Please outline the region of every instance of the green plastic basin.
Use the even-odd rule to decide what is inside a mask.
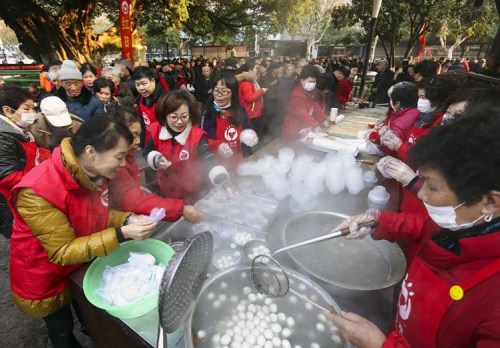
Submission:
[[[128,262],[129,252],[148,252],[156,258],[156,264],[167,265],[174,254],[174,250],[167,244],[158,240],[150,239],[141,241],[128,241],[121,244],[119,248],[109,255],[95,259],[86,272],[83,283],[83,289],[86,297],[93,305],[106,311],[113,316],[124,319],[133,318],[138,317],[147,313],[156,308],[158,303],[158,293],[150,295],[135,303],[123,306],[118,306],[106,304],[102,301],[101,297],[94,292],[100,287],[106,266],[116,266]]]

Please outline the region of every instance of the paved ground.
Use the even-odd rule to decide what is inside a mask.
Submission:
[[[42,319],[36,319],[28,317],[18,310],[12,300],[9,282],[9,263],[10,245],[9,240],[0,235],[0,328],[0,346],[7,348],[15,347],[18,348],[51,348],[52,346],[48,338],[46,327]],[[75,320],[75,335],[84,348],[93,348],[94,346],[88,337],[80,333],[80,326],[77,320]]]

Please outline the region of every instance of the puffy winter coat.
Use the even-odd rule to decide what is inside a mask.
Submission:
[[[39,113],[36,123],[31,126],[30,129],[33,135],[38,146],[44,148],[49,149],[52,144],[52,137],[54,129],[58,129],[51,126],[47,121],[46,117],[41,113]],[[72,124],[68,126],[63,128],[64,129],[74,134],[75,134],[80,127],[84,121],[79,117],[73,114],[70,114]]]
[[[317,126],[327,118],[323,111],[324,109],[317,90],[313,90],[312,92],[307,92],[300,84],[295,87],[289,100],[288,113],[285,119],[282,131],[282,136],[288,139],[295,140],[299,138],[298,134],[301,129],[310,127],[313,128]]]
[[[107,184],[105,180],[102,186],[96,186],[83,171],[71,146],[71,139],[65,138],[60,147],[55,149],[51,158],[29,172],[12,191],[12,205],[16,207],[11,244],[10,281],[15,304],[27,315],[35,317],[43,317],[55,312],[71,301],[71,292],[69,286],[69,274],[86,262],[90,261],[95,257],[107,255],[119,247],[119,232],[116,228],[121,227],[129,213],[108,210]]]
[[[247,113],[249,119],[257,118],[262,116],[263,105],[263,96],[265,92],[259,85],[256,80],[256,76],[252,73],[245,72],[235,76],[239,82],[239,95],[240,103]]]
[[[79,96],[75,98],[68,97],[64,88],[59,88],[57,91],[57,96],[61,98],[66,104],[68,112],[76,115],[86,121],[93,117],[105,116],[104,105],[94,96],[93,96],[91,91],[86,88],[82,86],[81,92]]]

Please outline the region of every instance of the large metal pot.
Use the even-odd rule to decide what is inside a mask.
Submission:
[[[252,282],[250,272],[251,266],[234,267],[216,274],[205,283],[186,325],[185,340],[186,347],[220,347],[224,344],[213,344],[213,336],[217,335],[222,336],[227,332],[228,322],[240,313],[239,309],[241,304],[252,302],[248,299],[257,294]],[[315,341],[318,347],[351,347],[339,335],[332,323],[326,320],[321,311],[317,309],[307,302],[289,293],[285,297],[269,299],[260,294],[257,300],[251,303],[265,303],[270,306],[275,303],[281,316],[292,317],[294,321],[286,320],[284,322],[294,322],[289,328],[292,332],[288,339],[292,347],[297,345],[308,348]],[[293,288],[326,308],[333,308],[337,311],[341,310],[326,291],[304,276],[291,270],[286,269]],[[259,335],[256,329],[251,329],[247,335]],[[251,347],[261,347],[257,343]],[[235,326],[229,325],[236,332]],[[287,327],[281,322],[282,328]]]
[[[400,281],[406,272],[406,263],[405,258],[401,250],[396,244],[385,241],[375,241],[369,236],[362,240],[351,240],[340,238],[302,247],[288,251],[289,256],[304,270],[315,277],[330,284],[348,289],[361,290],[376,290],[386,288],[394,285]],[[282,232],[282,242],[284,246],[290,245],[307,239],[317,237],[326,234],[345,219],[345,215],[322,211],[310,211],[292,217],[284,226]]]

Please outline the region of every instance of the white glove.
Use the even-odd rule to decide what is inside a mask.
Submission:
[[[241,132],[240,137],[240,141],[244,144],[250,147],[256,146],[259,140],[258,137],[256,133],[253,129],[245,129]]]
[[[150,167],[155,170],[164,170],[168,169],[171,165],[172,163],[166,159],[166,157],[158,151],[152,151],[148,154],[147,159],[147,161]]]
[[[363,239],[375,229],[371,227],[363,227],[359,228],[359,224],[364,223],[373,222],[377,223],[378,219],[380,215],[380,211],[375,209],[369,209],[364,213],[352,216],[344,221],[336,227],[336,230],[339,230],[343,228],[349,227],[350,234],[344,237],[347,239]]]
[[[372,141],[367,141],[366,144],[366,149],[369,154],[374,155],[384,155],[384,154],[377,145],[371,142]]]
[[[391,156],[388,156],[384,157],[377,162],[376,166],[380,173],[386,178],[394,178],[388,174],[385,170],[385,163],[391,158],[392,158]]]
[[[228,143],[221,143],[218,148],[218,153],[224,158],[228,158],[232,156],[234,154]]]
[[[407,186],[417,175],[409,166],[400,160],[391,156],[387,156],[389,159],[385,160],[383,168],[388,175],[389,175],[404,186]]]
[[[380,140],[382,144],[386,146],[390,149],[394,151],[397,151],[400,147],[402,145],[402,141],[397,134],[390,130],[388,130],[382,135]]]
[[[378,134],[382,137],[389,129],[387,125],[382,126],[378,131]]]

